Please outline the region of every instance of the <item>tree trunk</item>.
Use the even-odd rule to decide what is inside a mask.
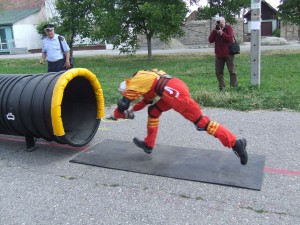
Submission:
[[[74,39],[76,35],[75,36],[75,32],[72,32],[71,37],[69,44],[70,50],[70,55],[72,58],[73,54],[73,49]]]
[[[151,39],[151,35],[146,35],[147,41],[148,55],[148,59],[149,61],[152,60],[152,52]]]
[[[70,41],[69,45],[70,49],[70,57],[74,56],[73,55],[73,41]]]

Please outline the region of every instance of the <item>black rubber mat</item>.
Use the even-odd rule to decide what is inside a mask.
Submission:
[[[146,174],[202,182],[230,186],[257,190],[261,190],[263,179],[263,172],[265,161],[265,156],[253,154],[249,154],[248,164],[244,166],[241,165],[238,158],[230,149],[224,148],[224,151],[220,151],[162,145],[157,145],[150,156],[142,151],[143,150],[135,146],[133,142],[128,142],[113,140],[105,140],[87,151],[82,152],[69,162],[96,166],[101,167],[121,170]]]

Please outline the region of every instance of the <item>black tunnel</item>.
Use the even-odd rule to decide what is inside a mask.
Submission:
[[[104,115],[104,99],[101,86],[96,76],[87,69],[78,68],[56,73],[37,74],[33,75],[13,74],[0,74],[0,133],[3,134],[40,138],[47,140],[78,147],[86,145],[94,136],[98,129],[101,119]]]

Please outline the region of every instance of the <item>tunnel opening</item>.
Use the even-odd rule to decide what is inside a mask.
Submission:
[[[100,120],[94,120],[97,116],[97,104],[95,95],[92,87],[88,80],[83,77],[76,77],[69,82],[65,89],[62,101],[61,109],[62,111],[62,120],[65,131],[64,140],[69,144],[73,146],[81,146],[88,142],[92,139],[98,128]]]

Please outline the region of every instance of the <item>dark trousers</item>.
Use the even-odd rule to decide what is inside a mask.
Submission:
[[[222,90],[225,88],[224,75],[224,70],[225,62],[230,75],[230,87],[237,87],[238,84],[237,79],[235,64],[234,59],[234,55],[230,55],[227,57],[215,57],[215,68],[216,74],[219,84],[219,89]]]
[[[53,62],[49,62],[48,60],[48,72],[57,72],[62,71],[67,69],[64,67],[65,61],[64,57],[63,59]]]

